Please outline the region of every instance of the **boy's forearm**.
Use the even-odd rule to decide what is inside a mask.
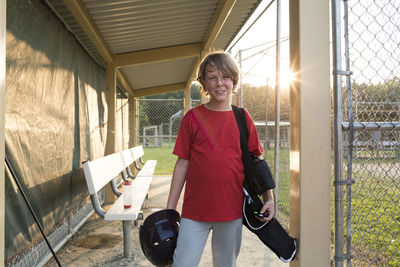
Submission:
[[[263,193],[262,197],[263,197],[264,202],[270,201],[270,200],[274,201],[273,190],[271,189]]]
[[[264,204],[261,210],[261,213],[266,214],[267,214],[267,217],[261,218],[259,218],[259,220],[264,221],[268,221],[272,219],[275,215],[274,206],[274,201],[273,190],[271,189],[269,190],[268,190],[261,196],[263,196]]]
[[[179,158],[178,159],[174,168],[171,184],[169,194],[167,205],[167,209],[176,209],[179,198],[184,184],[185,183],[186,175],[187,170],[189,161],[185,159]]]

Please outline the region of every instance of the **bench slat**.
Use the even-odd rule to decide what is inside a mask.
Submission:
[[[124,150],[124,151],[111,154],[102,158],[91,161],[86,162],[83,164],[83,168],[88,188],[90,194],[95,194],[101,189],[112,179],[118,175],[127,167],[135,161],[139,159],[144,153],[142,146],[138,146],[133,148]]]
[[[142,174],[137,176],[132,182],[132,191],[133,198],[132,207],[126,210],[123,206],[123,195],[120,197],[118,199],[106,213],[104,219],[107,220],[124,220],[122,221],[131,220],[136,220],[138,217],[140,212],[143,205],[144,200],[150,187],[155,166],[151,167],[152,166],[147,166],[146,170],[148,170],[150,174],[146,175]],[[147,165],[147,161],[146,163],[145,167]],[[139,174],[143,171],[142,170]]]
[[[154,172],[155,167],[157,162],[157,160],[147,160],[145,165],[143,166],[141,170],[137,175],[137,177],[143,176],[147,176],[151,175],[152,176]]]
[[[135,158],[132,156],[135,156],[131,153],[130,149],[126,149],[128,150],[125,150],[121,152],[119,153],[121,153],[121,157],[125,168],[129,166],[131,164],[136,160],[139,158]]]
[[[111,179],[115,177],[125,168],[123,165],[120,153],[115,153],[102,158],[92,161],[85,162],[83,165],[83,168],[88,188],[90,194],[95,194],[108,183]]]
[[[136,160],[143,156],[144,154],[143,146],[138,146],[131,148],[130,151],[134,159]]]

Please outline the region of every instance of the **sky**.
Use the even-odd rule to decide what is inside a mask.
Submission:
[[[274,86],[276,73],[276,40],[277,18],[276,20],[277,8],[276,1],[264,0],[259,6],[243,29],[233,41],[230,48],[231,54],[241,66],[242,78],[242,82],[258,86],[266,85],[268,81],[270,85]],[[289,46],[288,37],[289,31],[288,0],[281,0],[281,55],[280,60],[281,68],[281,89],[288,88],[289,72]],[[245,34],[242,34],[254,21],[258,16],[259,18]],[[240,63],[238,54],[241,49],[242,60]],[[236,40],[243,35],[239,41]]]
[[[400,0],[364,0],[362,1],[349,1],[349,30],[351,71],[353,72],[351,79],[358,83],[363,83],[377,84],[389,79],[400,76],[400,11]],[[232,43],[231,53],[239,64],[238,51],[242,50],[241,70],[243,75],[242,82],[256,85],[266,85],[268,80],[270,85],[275,86],[276,50],[276,25],[277,1],[269,0],[264,0],[244,27],[245,31],[262,12],[263,14],[236,44],[236,39],[242,35],[243,30]],[[283,90],[288,88],[290,80],[289,53],[289,41],[287,40],[289,32],[289,14],[288,10],[289,0],[281,0],[281,51],[280,62],[281,77],[280,86]],[[344,48],[342,48],[342,69],[345,69]],[[344,37],[341,43],[344,47]],[[270,7],[263,13],[267,6]],[[342,29],[342,36],[345,34]],[[344,14],[342,9],[342,19]]]
[[[349,1],[349,29],[350,51],[351,69],[353,72],[352,79],[360,83],[365,82],[375,84],[396,77],[400,77],[400,71],[399,67],[400,63],[400,11],[400,0],[382,0],[378,1],[370,0],[364,0],[362,1]]]

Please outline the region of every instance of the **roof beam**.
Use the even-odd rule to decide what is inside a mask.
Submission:
[[[133,90],[134,95],[132,96],[135,97],[141,97],[145,96],[154,95],[172,92],[177,91],[181,91],[185,89],[185,87],[186,83],[175,83],[177,84],[172,84],[160,86],[153,87],[149,88],[137,89]]]
[[[200,63],[200,58],[199,58],[195,60],[192,65],[189,74],[190,72],[190,75],[187,80],[185,87],[185,90],[188,90],[190,87],[192,82],[196,77],[196,72],[198,67]]]
[[[134,95],[133,91],[129,84],[122,73],[121,74],[121,70],[117,68],[116,70],[118,79],[119,79],[121,83],[127,91],[129,94],[130,95]]]
[[[113,55],[110,50],[96,26],[94,22],[82,0],[64,0],[64,3],[68,8],[79,23],[85,32],[98,50],[108,64],[114,64]]]
[[[208,51],[212,46],[230,14],[236,2],[236,0],[227,0],[221,4],[222,6],[217,7],[217,12],[214,16],[211,24],[205,39],[203,41],[203,51]]]
[[[231,12],[237,0],[227,0],[217,7],[217,11],[213,18],[212,22],[208,31],[206,37],[203,41],[201,49],[202,53],[198,60],[196,60],[189,75],[187,79],[187,84],[186,82],[185,89],[190,88],[192,81],[195,76],[198,66],[200,63],[203,56],[206,55],[214,43]]]
[[[108,65],[109,64],[115,66],[114,60],[114,56],[106,43],[92,18],[82,0],[64,0],[65,5],[66,5],[80,25],[102,56]],[[118,78],[121,82],[130,95],[134,95],[132,89],[122,73],[117,69],[117,74]]]
[[[190,44],[161,48],[146,50],[115,55],[115,63],[116,67],[123,67],[136,65],[162,61],[176,59],[191,57],[200,57],[201,53],[202,43],[193,43],[195,44]]]

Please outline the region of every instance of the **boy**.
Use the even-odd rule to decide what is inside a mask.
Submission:
[[[184,184],[186,183],[182,212],[182,216],[173,266],[178,267],[191,267],[198,266],[209,232],[213,230],[212,237],[213,265],[230,267],[235,266],[241,243],[242,227],[242,214],[244,173],[241,152],[239,131],[230,102],[230,97],[238,82],[239,70],[231,57],[226,53],[211,53],[202,62],[199,67],[197,79],[200,83],[204,92],[210,96],[210,102],[192,109],[183,117],[173,153],[178,156],[173,173],[167,206],[168,209],[175,209]],[[262,155],[262,150],[253,121],[246,110],[246,118],[249,131],[249,138],[248,143],[249,151],[255,155]],[[258,220],[269,221],[274,215],[274,202],[271,189],[263,195],[265,203],[260,212],[270,215]]]

